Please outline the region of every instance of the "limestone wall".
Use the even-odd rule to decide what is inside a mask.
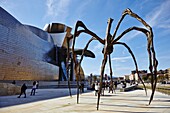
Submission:
[[[20,94],[21,88],[20,86],[12,85],[14,84],[4,83],[0,83],[0,96],[12,95],[16,95]]]

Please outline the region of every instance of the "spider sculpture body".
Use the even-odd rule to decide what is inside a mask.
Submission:
[[[78,80],[82,80],[80,78],[80,70],[78,69],[80,66],[83,59],[84,52],[86,51],[91,41],[96,40],[100,42],[100,43],[104,45],[103,54],[103,59],[101,69],[100,78],[100,88],[98,93],[97,106],[97,111],[99,108],[100,96],[102,88],[102,84],[105,67],[106,64],[109,58],[109,63],[111,79],[112,81],[112,74],[111,59],[110,55],[113,51],[114,44],[115,45],[122,45],[126,48],[127,48],[133,59],[136,69],[137,74],[141,81],[144,86],[146,94],[147,94],[145,85],[139,75],[137,62],[133,53],[127,44],[119,41],[123,36],[133,30],[141,32],[145,34],[147,38],[147,48],[149,59],[149,68],[151,75],[151,82],[152,92],[150,97],[149,104],[150,104],[153,99],[154,93],[156,88],[157,78],[157,68],[158,62],[156,58],[153,41],[153,35],[152,28],[140,17],[136,14],[131,11],[130,9],[126,9],[122,14],[122,15],[114,31],[113,35],[110,34],[111,25],[113,20],[112,18],[108,19],[108,25],[106,31],[106,35],[104,39],[101,38],[87,28],[82,21],[77,21],[74,32],[73,37],[73,44],[72,48],[73,60],[75,65],[74,69],[76,78],[78,78],[80,79],[77,79],[77,83],[78,87],[76,88],[79,88],[79,82]],[[79,62],[77,62],[75,52],[74,54],[74,49],[76,37],[78,37],[81,33],[85,33],[91,35],[92,37],[88,42],[85,47],[82,54]],[[142,28],[134,26],[129,28],[124,31],[117,37],[116,36],[117,31],[121,23],[122,22],[126,15],[130,15],[132,17],[136,19],[140,22],[146,27],[144,28]],[[79,89],[77,91],[77,104],[79,101]],[[80,30],[78,30],[79,27],[83,28]]]

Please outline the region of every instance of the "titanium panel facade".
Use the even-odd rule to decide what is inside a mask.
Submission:
[[[3,9],[0,6],[0,80],[58,80],[59,78],[59,67],[49,62],[55,61],[56,59],[50,56],[55,56],[55,45],[49,41],[52,41],[50,35],[46,32],[34,27],[30,26],[23,25],[7,12]]]

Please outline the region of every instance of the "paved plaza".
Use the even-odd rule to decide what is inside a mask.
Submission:
[[[28,89],[27,92],[27,98],[17,98],[17,95],[13,96],[0,96],[0,113],[84,113],[110,113],[108,112],[117,113],[147,113],[145,112],[152,113],[170,113],[170,96],[157,92],[155,94],[154,99],[149,107],[147,104],[148,104],[149,96],[147,96],[145,94],[144,90],[138,90],[126,92],[121,92],[118,90],[114,93],[108,93],[107,89],[105,92],[105,96],[101,96],[100,105],[100,107],[98,111],[96,109],[97,96],[94,96],[94,91],[89,91],[85,90],[85,93],[81,94],[80,97],[80,102],[78,105],[76,102],[76,95],[73,95],[71,98],[69,95],[68,89],[38,89],[36,95],[34,96],[30,96],[30,90],[32,89]],[[76,89],[72,89],[72,94],[76,94]],[[148,91],[148,94],[150,95],[151,91]]]

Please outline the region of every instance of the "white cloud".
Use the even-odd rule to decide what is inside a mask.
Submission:
[[[5,10],[8,9],[8,13],[10,10],[11,12],[15,10],[13,9],[16,9],[17,6],[18,8],[18,4],[13,4],[15,3],[5,0],[0,0],[0,7],[4,8]]]
[[[164,24],[159,25],[160,28],[170,29],[170,25]],[[170,23],[170,22],[169,21],[169,23]]]
[[[47,6],[47,16],[46,14],[47,17],[52,19],[53,21],[54,19],[60,21],[65,21],[65,20],[67,17],[69,13],[68,14],[69,8],[70,0],[47,0],[46,4]]]
[[[125,48],[124,48],[122,52],[123,55],[125,55],[127,51]]]
[[[147,48],[147,44],[142,44],[144,45],[137,46],[136,48]]]
[[[142,34],[142,33],[138,31],[139,32],[131,33],[128,35],[128,40],[130,40],[136,37],[140,34]],[[141,27],[143,26],[138,26]]]
[[[97,43],[96,47],[95,45],[94,48],[92,50],[93,52],[98,53],[100,52],[101,53],[104,46],[100,43]]]
[[[168,56],[159,56],[158,59],[163,59],[167,60],[170,59],[170,57]]]
[[[73,2],[77,4],[78,5],[74,8],[76,9],[72,9],[73,11],[71,15],[72,16],[69,21],[70,21],[70,25],[74,26],[78,20],[82,20],[86,15],[87,18],[88,14],[88,10],[87,12],[88,8],[88,6],[92,4],[93,3],[95,2],[91,0],[82,0],[84,1],[78,0],[74,0]]]
[[[5,0],[1,0],[0,2],[1,6],[2,4],[6,4],[8,2]]]
[[[132,58],[131,56],[126,56],[128,57],[117,57],[110,59],[113,61],[127,62],[125,61]]]
[[[74,26],[75,23],[80,19],[87,13],[86,10],[88,6],[89,5],[94,1],[89,0],[81,1],[77,0],[71,1],[73,0],[47,0],[46,4],[47,8],[47,12],[46,13],[45,18],[48,18],[50,22],[53,21],[61,22],[66,24],[70,26]],[[72,7],[72,6],[76,6],[77,7]]]
[[[170,0],[165,0],[167,1],[163,1],[163,3],[154,8],[147,14],[146,13],[146,17],[143,19],[153,28],[160,28],[169,29],[170,27],[170,12],[169,14],[170,6]],[[130,40],[143,33],[139,32],[135,32],[137,33],[131,33],[128,35],[128,39],[126,40]],[[146,28],[142,25],[138,27],[144,28]]]
[[[154,27],[159,27],[164,26],[165,29],[167,25],[167,28],[169,28],[170,22],[170,17],[169,19],[170,15],[169,11],[170,9],[170,1],[168,0],[164,2],[160,5],[155,8],[148,14],[147,15],[146,19],[151,26]]]

